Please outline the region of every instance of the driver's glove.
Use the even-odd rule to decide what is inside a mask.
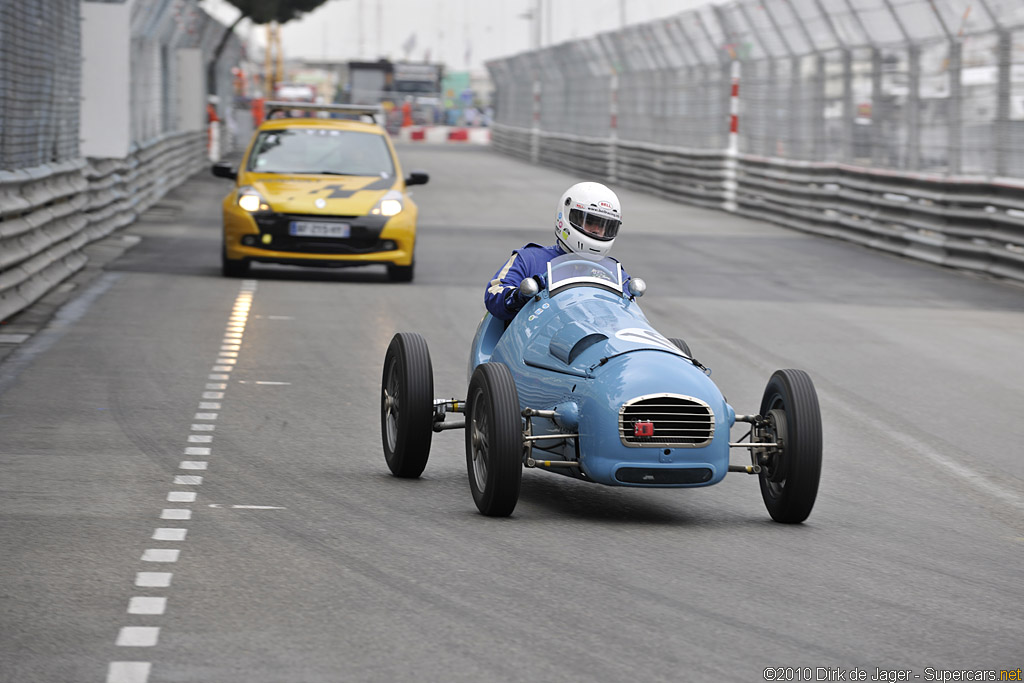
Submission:
[[[520,297],[519,291],[518,287],[509,287],[506,292],[503,302],[504,307],[509,313],[514,315],[516,313],[525,305],[526,300]]]

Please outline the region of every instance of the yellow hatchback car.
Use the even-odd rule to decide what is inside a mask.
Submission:
[[[409,186],[428,183],[428,174],[414,171],[405,177],[387,132],[371,118],[380,109],[341,105],[307,105],[290,102],[267,102],[267,119],[255,132],[238,168],[224,162],[213,165],[213,176],[236,180],[236,186],[223,202],[222,273],[229,277],[244,276],[253,262],[322,267],[340,267],[385,263],[391,281],[410,282],[413,278],[418,209],[405,190]],[[274,118],[275,113],[283,113],[287,118]],[[310,117],[295,118],[299,112]]]

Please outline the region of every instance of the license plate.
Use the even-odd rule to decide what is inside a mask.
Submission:
[[[346,238],[350,236],[351,227],[349,224],[328,222],[300,221],[292,221],[290,224],[290,235],[294,236],[315,237]]]

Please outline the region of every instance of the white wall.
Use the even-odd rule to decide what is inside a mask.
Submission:
[[[176,51],[177,69],[177,122],[181,131],[195,131],[205,129],[207,124],[206,107],[206,75],[203,63],[203,56],[200,48],[181,48]]]
[[[81,7],[82,19],[82,69],[80,133],[81,137],[80,154],[85,157],[112,158],[123,158],[128,156],[131,143],[130,104],[130,43],[131,39],[130,14],[133,3],[105,3],[83,2]]]

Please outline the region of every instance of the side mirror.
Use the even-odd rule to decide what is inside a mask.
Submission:
[[[537,295],[540,290],[539,284],[537,282],[533,277],[527,277],[522,280],[519,286],[519,291],[520,299],[525,301]]]
[[[628,283],[628,289],[631,296],[638,298],[643,296],[646,291],[646,282],[640,278],[631,278]]]
[[[213,165],[211,169],[213,176],[235,180],[237,179],[237,171],[233,169],[230,163],[226,162],[218,162]]]
[[[422,185],[427,184],[429,180],[429,174],[422,171],[411,171],[405,179],[405,186]]]

